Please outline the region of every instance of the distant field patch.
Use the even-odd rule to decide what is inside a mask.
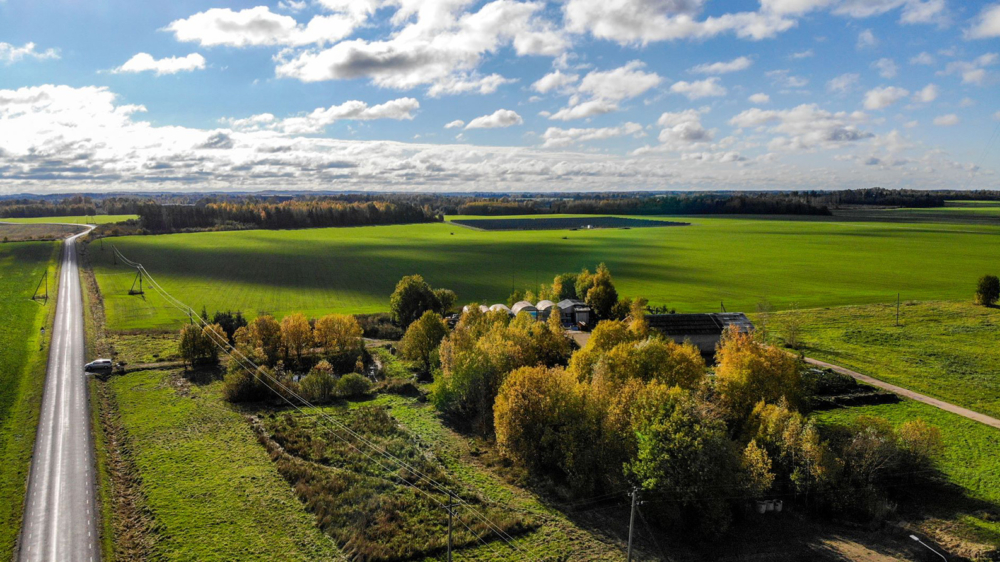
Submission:
[[[449,222],[472,228],[489,231],[560,230],[581,230],[619,228],[638,228],[680,226],[686,226],[691,223],[622,217],[600,216],[590,217],[555,217],[521,218],[471,219],[453,219]]]
[[[138,219],[138,215],[92,215],[90,216],[67,216],[45,217],[15,218],[0,218],[0,222],[6,222],[28,224],[63,223],[76,224],[104,224],[124,222],[131,219]]]
[[[0,241],[9,242],[48,240],[60,240],[82,231],[81,227],[59,224],[4,223],[0,218]]]

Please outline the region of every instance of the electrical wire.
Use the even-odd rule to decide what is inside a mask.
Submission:
[[[409,464],[369,441],[340,422],[334,419],[310,402],[290,389],[254,363],[227,341],[221,343],[216,339],[222,336],[210,329],[206,331],[218,347],[271,391],[301,413],[305,414],[304,410],[280,392],[263,381],[257,374],[263,374],[276,386],[295,398],[307,407],[315,409],[324,420],[337,427],[388,460],[395,461],[399,468],[404,468],[420,477],[415,482],[423,480],[449,498],[460,499],[454,506],[465,508],[478,518],[512,548],[526,554],[523,549],[513,542],[514,538],[466,502],[436,481]],[[171,295],[152,277],[142,264],[130,260],[113,245],[116,255],[127,265],[135,268],[146,275],[148,284],[169,303],[193,320],[197,318],[199,325],[209,326],[207,320],[200,317],[193,309]],[[387,467],[371,457],[345,438],[334,433],[338,437],[384,469],[391,472]],[[443,508],[444,504],[414,484],[400,477],[403,482],[426,495]]]

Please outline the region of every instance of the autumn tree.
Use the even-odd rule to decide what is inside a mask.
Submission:
[[[315,403],[324,403],[328,402],[333,398],[338,380],[334,372],[333,366],[325,360],[320,360],[300,382],[300,386],[304,396],[308,400]]]
[[[201,326],[194,324],[187,324],[181,330],[181,336],[179,344],[179,354],[186,363],[192,366],[196,363],[204,359],[208,359],[217,358],[217,353],[215,345],[205,334]]]
[[[268,365],[272,365],[278,360],[282,347],[281,326],[271,315],[263,315],[249,322],[247,326],[237,329],[234,335],[237,347],[242,353]]]
[[[470,307],[469,311],[463,314],[455,328],[442,342],[440,348],[442,376],[436,379],[432,397],[438,408],[467,422],[484,434],[492,433],[494,399],[507,373],[524,366],[564,364],[570,352],[569,340],[561,334],[553,333],[545,323],[538,322],[526,314],[513,319],[504,311],[481,312],[477,307]]]
[[[421,317],[410,325],[400,342],[399,347],[402,356],[406,359],[418,362],[423,372],[429,372],[431,368],[431,356],[438,347],[441,341],[447,334],[447,327],[439,315],[431,311],[426,311]]]
[[[573,453],[592,441],[593,433],[588,418],[584,388],[573,376],[560,367],[552,368],[537,366],[517,369],[508,375],[500,388],[494,409],[494,417],[497,444],[501,454],[536,472],[556,472],[571,478]]]
[[[782,491],[806,494],[821,491],[834,477],[837,467],[833,454],[827,445],[821,441],[819,432],[811,420],[799,413],[789,409],[785,403],[771,404],[760,402],[754,408],[747,426],[747,431],[752,441],[760,445],[767,453],[773,464],[773,468]]]
[[[975,299],[977,304],[985,306],[994,306],[1000,298],[1000,278],[994,275],[984,275],[978,281]]]
[[[793,407],[799,403],[801,382],[800,367],[797,359],[781,350],[760,342],[750,334],[743,333],[731,326],[725,332],[716,354],[716,385],[722,405],[727,409],[731,421],[737,426],[741,425],[751,413],[758,402],[777,404],[783,399]]]
[[[618,300],[618,293],[614,286],[610,271],[604,263],[600,263],[597,270],[589,279],[589,287],[585,295],[585,302],[589,305],[599,319],[613,318],[613,310]]]
[[[317,344],[322,347],[329,362],[335,366],[337,372],[348,372],[353,369],[363,350],[363,330],[353,315],[330,314],[320,318],[315,322],[314,337]]]
[[[297,362],[301,364],[302,352],[313,344],[313,330],[309,323],[308,319],[301,313],[296,313],[284,317],[281,322],[281,332],[282,342],[286,352],[294,352]]]
[[[555,276],[552,284],[549,288],[549,299],[556,302],[567,299],[576,299],[578,296],[576,289],[577,274],[571,273],[563,273]]]
[[[631,378],[636,378],[644,382],[658,381],[668,385],[691,389],[697,386],[705,377],[705,363],[698,349],[691,344],[681,344],[657,338],[649,338],[641,340],[620,343],[604,354],[594,368],[594,377],[601,377],[615,386],[620,386]]]

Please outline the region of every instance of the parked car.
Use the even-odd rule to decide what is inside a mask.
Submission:
[[[110,372],[113,368],[113,362],[109,359],[98,359],[85,365],[85,372]]]

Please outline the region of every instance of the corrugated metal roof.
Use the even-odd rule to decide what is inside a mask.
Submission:
[[[753,325],[744,313],[708,313],[706,314],[665,314],[647,315],[646,320],[650,328],[655,329],[669,336],[702,335],[721,335],[729,325],[734,324],[743,332],[752,331]]]
[[[580,300],[576,299],[565,299],[556,305],[561,309],[566,309],[574,307],[581,307],[589,309],[588,305],[584,302]]]
[[[539,310],[544,310],[556,305],[552,301],[548,300],[542,300],[537,303],[536,308]]]

